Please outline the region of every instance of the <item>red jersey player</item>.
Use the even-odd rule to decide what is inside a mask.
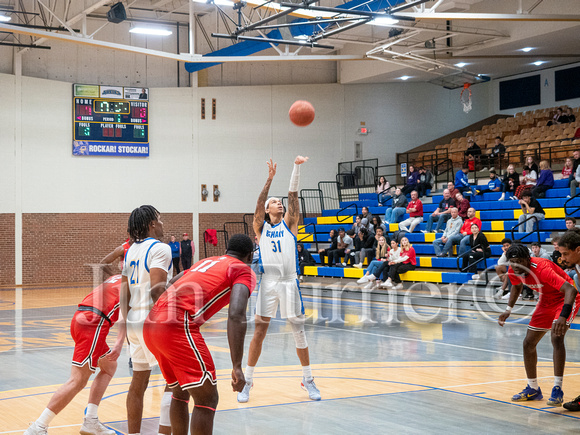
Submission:
[[[514,244],[505,252],[510,265],[508,276],[513,286],[506,311],[499,316],[498,325],[503,326],[525,285],[540,293],[539,301],[529,323],[527,333],[523,344],[525,369],[528,380],[528,384],[524,390],[512,397],[512,401],[542,400],[543,396],[537,380],[537,355],[536,348],[537,344],[548,331],[552,331],[551,337],[553,349],[554,377],[554,385],[550,398],[546,403],[551,406],[562,406],[563,400],[562,384],[565,364],[566,352],[564,342],[564,337],[580,306],[580,298],[571,278],[558,266],[549,260],[538,258],[530,258],[528,248],[522,244]]]
[[[212,433],[215,410],[218,404],[217,379],[213,360],[200,332],[199,327],[229,303],[227,331],[233,367],[232,384],[234,391],[242,391],[246,381],[241,366],[246,328],[246,310],[248,298],[255,285],[255,275],[249,266],[253,255],[253,243],[247,235],[237,234],[229,239],[226,255],[207,258],[197,263],[174,279],[173,285],[158,298],[144,325],[143,334],[147,347],[156,358],[166,381],[173,391],[173,399],[171,405],[171,428],[174,435],[187,435],[189,425],[188,402],[190,394],[195,403],[191,423],[191,435]]]
[[[125,242],[110,253],[101,260],[100,264],[105,275],[105,278],[116,274],[112,266],[113,262],[118,259],[119,261],[119,270],[123,269],[125,255],[133,242],[130,238],[127,238]]]
[[[47,434],[48,425],[56,415],[65,408],[86,385],[91,375],[99,366],[100,370],[92,384],[85,419],[79,433],[86,435],[115,435],[115,431],[108,429],[99,422],[97,416],[97,408],[116,370],[118,358],[122,349],[125,333],[124,322],[120,322],[121,326],[113,350],[109,348],[106,342],[106,338],[113,324],[118,320],[121,279],[120,274],[111,277],[101,285],[95,289],[80,303],[71,323],[71,335],[75,343],[72,364],[71,375],[68,381],[57,390],[50,400],[46,408],[38,419],[30,425],[24,435],[42,435]]]

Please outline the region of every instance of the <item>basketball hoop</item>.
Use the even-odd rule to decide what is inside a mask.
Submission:
[[[471,84],[469,83],[464,83],[463,88],[460,95],[460,100],[463,106],[463,110],[466,114],[467,113],[472,110],[472,93],[470,88]],[[464,92],[467,90],[468,92]]]

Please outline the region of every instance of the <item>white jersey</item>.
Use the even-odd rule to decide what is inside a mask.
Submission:
[[[264,223],[259,243],[260,261],[260,266],[264,273],[263,279],[297,279],[298,271],[298,264],[297,241],[296,237],[290,230],[283,219],[281,222],[273,226],[265,221]]]
[[[158,268],[167,271],[167,282],[172,278],[172,256],[171,249],[168,245],[153,238],[148,238],[141,242],[135,242],[129,249],[126,254],[124,265],[122,273],[128,279],[130,294],[130,309],[127,318],[127,322],[143,322],[146,318],[153,305],[153,301],[150,294],[151,289],[150,272],[151,268]]]

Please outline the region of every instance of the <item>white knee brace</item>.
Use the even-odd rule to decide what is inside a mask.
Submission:
[[[308,347],[308,346],[305,334],[304,322],[300,320],[290,320],[290,322],[297,349],[304,349]]]
[[[160,410],[160,414],[159,425],[162,426],[166,426],[170,427],[171,425],[170,415],[170,411],[172,396],[172,392],[165,392],[162,398]]]

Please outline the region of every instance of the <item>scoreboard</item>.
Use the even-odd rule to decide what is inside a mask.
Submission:
[[[89,85],[74,85],[73,106],[73,155],[129,156],[149,156],[149,106],[147,89]]]

